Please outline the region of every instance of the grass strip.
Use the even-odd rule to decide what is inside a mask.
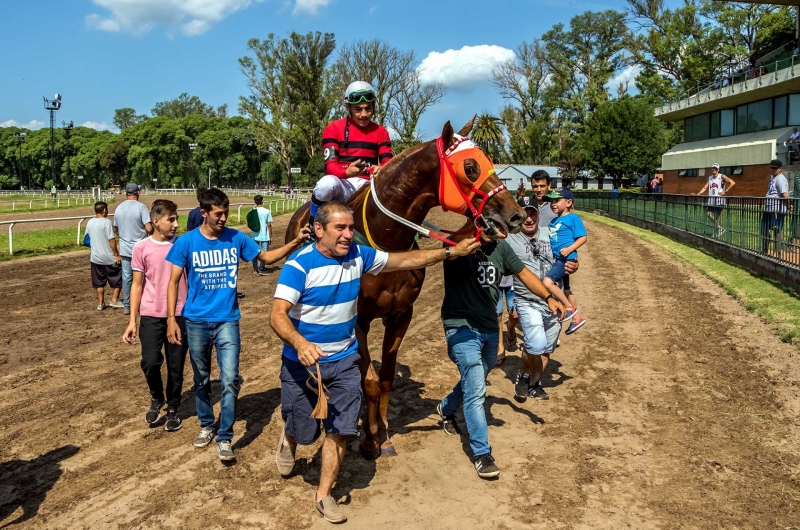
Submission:
[[[722,288],[732,297],[744,305],[748,312],[757,314],[763,321],[775,325],[782,341],[794,344],[800,343],[800,299],[794,291],[777,281],[762,276],[714,256],[706,251],[679,243],[659,234],[599,215],[581,211],[580,216],[592,221],[621,230],[660,247],[673,257],[691,265]]]

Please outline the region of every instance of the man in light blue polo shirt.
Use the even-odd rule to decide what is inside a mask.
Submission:
[[[260,231],[251,233],[253,240],[264,250],[269,250],[269,246],[272,239],[272,224],[273,220],[272,215],[269,209],[264,208],[263,203],[263,196],[259,194],[254,197],[255,209],[258,215],[260,223]],[[266,266],[256,259],[252,261],[254,272],[260,275],[266,275]]]

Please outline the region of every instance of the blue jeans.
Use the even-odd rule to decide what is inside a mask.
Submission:
[[[255,258],[252,262],[254,271],[259,272],[266,270],[266,265],[262,262]],[[261,242],[263,241],[255,241],[259,246],[262,250],[269,250],[269,241]]]
[[[499,338],[499,332],[485,333],[465,327],[445,328],[448,351],[448,355],[458,368],[461,378],[452,391],[442,402],[442,412],[445,416],[455,414],[458,409],[463,406],[463,412],[470,439],[470,445],[474,458],[491,453],[491,447],[488,442],[488,429],[485,412],[483,407],[486,393],[485,378],[496,363]]]
[[[212,322],[185,320],[191,362],[194,375],[194,389],[196,401],[196,412],[202,428],[215,424],[215,417],[212,404],[210,375],[212,347],[216,347],[218,365],[220,369],[221,397],[221,408],[217,441],[230,441],[233,437],[236,403],[241,385],[239,373],[239,361],[241,345],[240,338],[239,321],[227,322]]]
[[[125,310],[130,310],[130,294],[132,282],[132,271],[131,257],[121,256],[122,276],[122,284],[123,304]]]

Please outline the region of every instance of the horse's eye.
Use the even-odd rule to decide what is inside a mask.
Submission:
[[[467,159],[464,164],[465,174],[471,182],[475,182],[480,175],[480,167],[477,162],[473,159]]]

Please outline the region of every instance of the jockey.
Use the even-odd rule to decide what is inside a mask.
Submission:
[[[372,121],[374,113],[375,91],[369,83],[362,81],[355,81],[346,88],[344,101],[348,111],[348,117],[333,121],[324,130],[322,141],[326,173],[317,183],[313,191],[310,208],[310,224],[313,233],[314,218],[319,207],[329,201],[334,200],[344,203],[361,187],[369,181],[370,175],[366,168],[373,166],[377,168],[386,164],[392,157],[391,141],[387,130],[382,126]]]

